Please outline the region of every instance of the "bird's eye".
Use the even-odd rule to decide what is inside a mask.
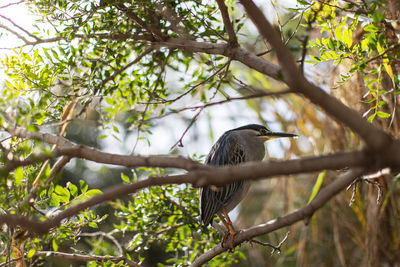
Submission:
[[[268,131],[265,129],[260,129],[260,135],[267,135]]]

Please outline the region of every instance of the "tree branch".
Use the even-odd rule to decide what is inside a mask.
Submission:
[[[212,54],[223,55],[240,62],[255,70],[267,75],[268,76],[277,80],[281,80],[282,76],[280,71],[280,67],[270,62],[265,60],[250,52],[240,47],[230,47],[228,44],[201,42],[180,38],[170,38],[166,41],[154,42],[154,44],[159,46],[180,49],[187,51],[194,52],[199,52],[208,54]]]
[[[195,38],[191,35],[189,33],[184,27],[180,25],[180,22],[185,19],[184,18],[180,18],[173,9],[169,8],[168,5],[163,4],[160,2],[161,3],[156,3],[158,10],[158,11],[166,20],[170,22],[170,26],[169,26],[175,33],[184,38],[189,39],[193,39]]]
[[[141,53],[132,61],[127,64],[123,67],[117,70],[111,75],[104,80],[101,85],[102,88],[108,81],[113,80],[120,74],[127,69],[133,65],[137,63],[145,56],[150,53],[154,50],[154,46],[150,46]]]
[[[121,245],[118,241],[112,234],[99,231],[100,232],[84,233],[80,233],[79,236],[82,237],[93,237],[97,238],[99,236],[104,237],[110,240],[116,246],[118,250],[120,255],[122,256],[124,252],[124,251]]]
[[[137,192],[139,190],[150,187],[168,184],[178,184],[189,183],[196,187],[201,187],[209,185],[221,186],[234,181],[264,179],[276,175],[294,174],[307,172],[318,171],[325,169],[339,169],[348,166],[364,166],[365,168],[372,167],[365,152],[359,151],[342,153],[331,155],[284,161],[276,162],[252,162],[241,165],[218,167],[209,167],[209,169],[198,169],[185,174],[156,177],[151,177],[128,185],[124,184],[115,186],[88,200],[71,207],[44,221],[40,221],[30,220],[24,217],[13,214],[4,214],[0,215],[0,224],[5,223],[11,227],[15,227],[19,226],[28,231],[33,233],[42,234],[47,233],[50,229],[59,225],[62,220],[73,216],[86,209],[113,199]]]
[[[158,40],[163,40],[167,39],[167,35],[161,32],[159,29],[152,27],[152,25],[149,25],[140,18],[134,13],[129,10],[125,5],[121,3],[117,3],[115,6],[121,11],[125,13],[128,18],[142,27],[150,33],[153,34],[155,39]]]
[[[62,41],[62,40],[69,41],[69,38],[76,39],[80,39],[85,40],[93,38],[98,39],[118,40],[121,41],[131,40],[142,41],[152,41],[155,39],[149,34],[143,34],[121,33],[106,33],[84,34],[74,34],[71,36],[59,36],[47,38],[41,38],[34,41],[30,41],[23,36],[4,25],[0,25],[3,28],[9,31],[15,35],[24,42],[24,46],[33,46],[41,44]],[[13,48],[18,48],[22,46],[20,46]],[[3,49],[5,48],[0,48]]]
[[[291,52],[283,43],[279,35],[274,29],[265,17],[261,10],[250,0],[240,0],[250,18],[256,26],[261,35],[271,44],[277,55],[281,67],[284,80],[287,85],[294,90],[301,92],[315,104],[320,106],[330,115],[343,123],[355,132],[360,135],[370,148],[375,151],[382,151],[392,142],[391,137],[386,133],[363,118],[354,110],[346,106],[335,98],[328,94],[320,88],[307,81],[300,71],[296,64]]]
[[[361,168],[354,168],[342,175],[333,182],[321,190],[317,196],[306,206],[298,210],[281,217],[274,219],[263,224],[257,225],[241,231],[235,237],[234,245],[236,246],[257,236],[263,235],[293,224],[299,221],[310,218],[312,215],[333,197],[345,188],[366,171]],[[196,260],[192,263],[191,267],[197,267],[209,261],[216,256],[229,249],[230,248],[219,245],[214,247],[210,250],[196,258]]]
[[[27,43],[29,42],[26,38],[17,32],[7,26],[6,26],[2,24],[0,24],[0,28],[2,28],[11,33],[24,42]]]
[[[5,5],[1,6],[0,5],[0,9],[6,8],[14,5],[18,5],[27,1],[24,0],[22,0],[17,2],[11,3],[9,3]]]
[[[139,264],[127,259],[125,256],[107,256],[87,255],[75,253],[69,253],[53,251],[37,251],[34,256],[47,256],[45,257],[51,256],[72,260],[83,261],[87,262],[88,261],[110,261],[114,262],[125,261],[128,265],[129,266],[139,267]]]
[[[258,90],[258,92],[254,94],[237,97],[230,97],[226,99],[218,101],[212,102],[207,103],[203,105],[198,105],[186,107],[176,110],[167,112],[157,117],[152,117],[147,120],[148,121],[163,118],[172,114],[176,114],[183,111],[190,110],[204,109],[215,105],[219,105],[230,102],[258,98],[273,96],[279,96],[292,93],[296,93],[295,92],[291,90],[287,90],[270,92],[264,92],[262,89],[253,89]]]
[[[224,0],[216,0],[217,3],[221,12],[222,17],[224,25],[229,37],[229,44],[233,47],[235,47],[239,45],[237,39],[236,34],[233,27],[232,23],[229,16],[228,10],[224,2]]]
[[[5,16],[0,14],[0,17],[4,19],[5,20],[9,21],[13,26],[22,31],[26,34],[38,41],[39,39],[40,41],[40,39],[29,31],[25,29],[17,24],[12,20],[9,18]]]
[[[14,136],[26,139],[36,139],[51,144],[56,144],[59,148],[55,149],[52,154],[54,157],[63,156],[68,156],[72,158],[80,158],[90,160],[95,162],[121,166],[130,167],[152,167],[175,168],[189,170],[199,168],[208,168],[200,163],[178,156],[179,157],[167,156],[141,156],[123,155],[103,152],[85,145],[78,145],[62,137],[48,133],[36,132],[32,132],[20,127],[14,127],[5,130]]]

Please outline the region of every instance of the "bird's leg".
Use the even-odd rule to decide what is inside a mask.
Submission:
[[[221,243],[221,246],[224,247],[224,243],[225,244],[228,237],[230,233],[229,228],[229,226],[225,219],[222,215],[218,213],[217,215],[218,215],[221,221],[224,225],[226,229],[226,231]]]
[[[234,238],[237,233],[233,227],[232,222],[230,219],[230,218],[224,207],[223,206],[221,210],[227,221],[226,222],[228,231],[231,236],[231,245],[230,247],[232,251],[234,247]]]

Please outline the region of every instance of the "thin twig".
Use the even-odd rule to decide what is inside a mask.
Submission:
[[[269,243],[263,242],[253,239],[248,242],[252,243],[256,243],[259,244],[263,246],[267,246],[273,249],[271,253],[272,256],[277,250],[278,254],[282,253],[281,252],[281,247],[283,244],[287,239],[290,233],[290,231],[288,231],[285,236],[280,242],[277,246],[276,244],[276,246]]]
[[[106,238],[110,240],[114,243],[118,250],[120,256],[123,256],[123,249],[121,245],[115,237],[108,233],[103,232],[99,231],[100,232],[86,233],[80,233],[79,236],[86,237],[94,237],[101,236]]]
[[[355,201],[355,199],[357,191],[357,183],[362,179],[356,179],[355,181],[346,188],[346,190],[350,190],[348,189],[352,188],[352,194],[348,205],[351,206],[352,206]]]
[[[17,24],[12,20],[9,18],[5,16],[0,14],[0,17],[8,21],[15,27],[22,31],[26,34],[33,38],[37,41],[41,40],[40,39],[29,31],[25,29]]]
[[[115,79],[116,77],[117,76],[130,67],[135,64],[139,62],[143,57],[152,52],[155,48],[156,47],[151,46],[137,56],[134,60],[127,64],[123,67],[114,72],[114,73],[104,80],[102,82],[100,87],[103,87],[107,82]],[[98,91],[100,90],[95,90]]]
[[[200,114],[204,109],[205,108],[200,108],[199,110],[192,119],[190,123],[183,133],[181,137],[179,139],[170,149],[171,150],[173,150],[176,146],[183,147],[182,138],[183,140],[183,138],[194,123],[198,118]]]
[[[2,6],[0,6],[0,9],[6,8],[14,5],[18,5],[27,1],[24,0],[23,0],[16,2],[7,4]]]
[[[256,98],[266,97],[271,96],[278,96],[287,94],[291,93],[295,93],[294,91],[290,90],[282,90],[284,91],[272,92],[262,92],[250,95],[238,97],[233,97],[226,99],[218,101],[212,102],[202,105],[191,106],[182,108],[181,109],[168,112],[160,116],[156,117],[152,117],[148,119],[148,121],[156,119],[160,119],[170,115],[172,114],[176,114],[185,111],[190,110],[194,110],[203,109],[216,105],[220,105],[229,102],[245,100]]]
[[[219,73],[225,68],[229,65],[229,59],[223,66],[219,68],[213,73],[204,80],[194,85],[184,93],[172,99],[166,99],[161,101],[153,102],[149,101],[145,102],[139,102],[139,104],[154,104],[154,105],[170,103],[176,102],[178,100],[182,98],[190,93],[198,87],[202,85],[207,82],[214,77]]]
[[[28,40],[23,36],[17,32],[7,26],[6,26],[2,24],[0,24],[0,28],[2,28],[6,30],[14,35],[21,40],[26,44],[27,44],[31,41]]]

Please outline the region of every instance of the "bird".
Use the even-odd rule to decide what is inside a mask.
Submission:
[[[217,141],[212,147],[205,160],[205,164],[214,166],[235,165],[251,161],[262,161],[265,155],[265,150],[264,143],[268,140],[281,137],[296,137],[296,134],[270,131],[267,127],[257,124],[250,124],[226,131]],[[212,221],[216,213],[226,228],[225,235],[220,245],[224,246],[229,236],[231,236],[230,250],[234,248],[234,238],[237,233],[233,227],[232,222],[227,214],[236,207],[246,195],[250,187],[250,181],[238,181],[219,187],[208,186],[200,188],[200,221],[204,228],[213,222]]]

